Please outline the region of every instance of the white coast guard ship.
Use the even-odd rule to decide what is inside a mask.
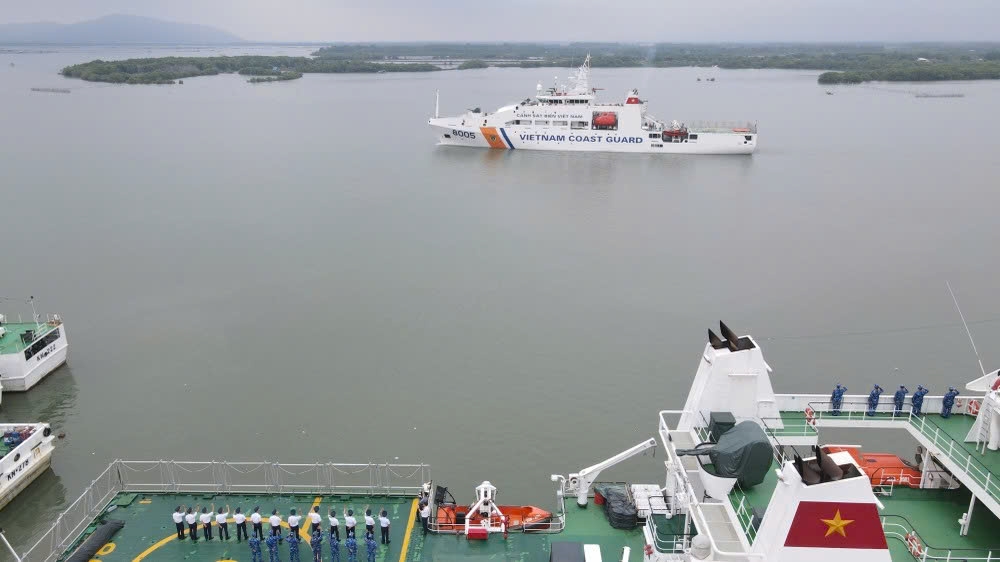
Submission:
[[[455,117],[440,117],[437,105],[429,124],[437,135],[439,144],[501,149],[514,149],[682,154],[751,154],[757,146],[757,128],[755,123],[735,124],[689,125],[676,121],[665,123],[648,114],[645,100],[640,99],[638,91],[633,89],[626,96],[623,103],[603,103],[596,100],[595,91],[589,85],[590,55],[573,77],[571,86],[555,86],[546,90],[539,83],[535,97],[485,113],[477,108]]]
[[[32,305],[32,320],[27,322],[0,313],[0,383],[4,391],[26,391],[39,382],[47,375],[66,362],[68,351],[68,344],[64,325],[59,315],[49,315],[43,318],[34,312],[33,298],[28,300]]]

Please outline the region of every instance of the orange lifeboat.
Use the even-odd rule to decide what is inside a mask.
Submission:
[[[613,112],[596,113],[593,118],[593,125],[600,127],[615,127],[617,124],[617,115]]]
[[[512,530],[548,530],[552,519],[552,513],[534,506],[523,506],[497,505],[498,509],[502,512],[507,519],[507,529]],[[482,517],[478,512],[468,515],[469,506],[442,505],[437,507],[437,527],[440,532],[463,532],[465,528],[466,517],[470,518],[470,525],[476,526],[482,523]],[[501,522],[499,517],[494,515],[490,522],[490,526],[499,526]]]
[[[844,452],[848,453],[869,478],[873,486],[906,486],[912,488],[920,488],[922,474],[919,468],[895,455],[886,453],[861,453],[860,449],[855,447],[846,447],[830,446],[823,449],[829,454]]]

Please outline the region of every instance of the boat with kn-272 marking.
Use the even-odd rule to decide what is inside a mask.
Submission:
[[[757,146],[757,123],[689,125],[675,120],[669,123],[657,119],[647,113],[646,103],[635,88],[628,93],[623,103],[605,103],[596,101],[596,89],[589,86],[590,55],[573,77],[571,86],[558,85],[545,89],[539,83],[535,96],[518,103],[501,107],[491,114],[476,108],[456,117],[440,117],[437,102],[434,117],[428,121],[437,136],[439,144],[482,148],[686,154],[751,154]]]

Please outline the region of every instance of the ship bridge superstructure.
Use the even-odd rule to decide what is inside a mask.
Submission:
[[[850,394],[841,386],[832,393],[775,393],[771,385],[771,369],[752,336],[738,336],[720,322],[721,338],[711,331],[683,410],[661,410],[659,418],[661,440],[668,452],[667,488],[680,492],[688,507],[679,511],[708,539],[717,558],[751,560],[758,554],[767,560],[795,559],[797,546],[808,544],[820,549],[824,537],[789,540],[800,510],[841,524],[836,511],[845,500],[841,495],[848,489],[854,498],[847,504],[868,503],[878,507],[876,517],[888,542],[883,548],[868,529],[864,534],[874,542],[863,544],[852,556],[856,559],[882,559],[891,551],[892,559],[995,560],[1000,554],[1000,540],[994,541],[1000,526],[1000,371],[993,371],[965,385],[966,397],[953,388],[941,396],[922,391],[915,399],[904,385],[883,397],[877,384],[869,394]],[[737,479],[715,473],[705,457],[684,456],[683,451],[716,442],[732,425],[752,421],[762,429],[773,449],[773,474],[755,487],[740,486]],[[885,439],[885,430],[905,430],[919,445],[912,460],[889,453],[869,453],[857,445],[820,445],[821,431],[828,428],[851,432],[851,442]],[[851,505],[852,517],[842,511],[843,520],[874,521],[868,512]],[[805,508],[788,508],[791,488],[802,492],[795,501],[806,502]],[[811,497],[829,483],[836,483],[837,493]],[[974,517],[978,504],[990,511]],[[669,552],[667,545],[656,544],[658,550]]]

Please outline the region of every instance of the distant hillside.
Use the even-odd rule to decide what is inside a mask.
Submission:
[[[222,30],[208,26],[173,22],[138,16],[124,15],[110,15],[94,20],[71,24],[44,23],[0,24],[0,43],[100,44],[211,44],[244,42],[241,38]]]

